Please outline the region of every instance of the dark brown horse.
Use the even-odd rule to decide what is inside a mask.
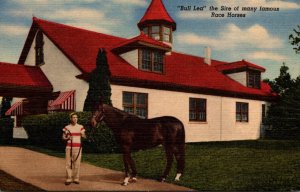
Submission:
[[[111,128],[123,154],[123,159],[125,170],[125,177],[123,185],[127,185],[129,181],[133,182],[137,180],[136,178],[137,172],[135,164],[131,156],[132,150],[147,149],[162,144],[165,150],[167,160],[167,164],[164,172],[160,179],[163,182],[169,174],[173,161],[174,155],[177,162],[177,174],[175,180],[179,180],[180,177],[184,170],[185,160],[185,132],[184,127],[181,121],[174,117],[169,116],[159,117],[151,119],[143,119],[120,110],[109,105],[103,104],[100,102],[95,107],[91,121],[92,126],[95,128],[98,122],[104,121],[109,128]],[[130,173],[130,168],[131,170],[131,176]]]

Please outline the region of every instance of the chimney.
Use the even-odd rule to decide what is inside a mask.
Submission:
[[[209,47],[205,47],[204,50],[204,63],[208,64],[206,65],[211,65],[211,48]]]

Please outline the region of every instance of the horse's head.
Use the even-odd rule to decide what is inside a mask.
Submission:
[[[94,109],[92,113],[91,123],[92,127],[96,127],[99,122],[103,121],[103,120],[105,116],[104,112],[105,112],[103,104],[102,99],[100,99],[99,102],[96,103],[94,107]]]

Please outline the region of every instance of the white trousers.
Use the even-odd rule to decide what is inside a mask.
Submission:
[[[66,181],[69,182],[75,181],[79,181],[80,167],[81,158],[82,154],[82,148],[81,151],[80,148],[78,147],[73,147],[72,150],[72,155],[71,152],[71,148],[66,148],[65,153],[66,151]],[[72,168],[71,165],[71,158],[72,160]],[[76,161],[76,159],[77,155],[79,156],[78,157]],[[79,152],[79,149],[80,151],[80,154]]]

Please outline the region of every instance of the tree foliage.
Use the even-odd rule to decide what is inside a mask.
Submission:
[[[100,97],[102,98],[104,103],[112,105],[111,104],[111,98],[110,100],[111,94],[110,77],[111,75],[108,64],[107,59],[106,53],[104,49],[100,48],[97,56],[96,63],[96,68],[91,72],[89,80],[89,88],[87,96],[84,105],[84,111],[92,111],[93,108],[95,103],[98,102]]]
[[[298,27],[298,31],[297,29],[293,29],[293,30],[295,34],[290,34],[289,38],[291,45],[295,46],[294,47],[293,49],[294,49],[296,53],[300,53],[300,25],[296,26]]]
[[[296,138],[300,136],[300,75],[296,79],[292,79],[288,71],[289,68],[284,64],[280,69],[280,75],[272,81],[269,81],[269,85],[271,86],[273,91],[279,95],[279,101],[272,104],[269,108],[268,112],[267,121],[272,127],[271,131],[269,133],[271,137],[282,138]]]
[[[276,93],[277,94],[282,95],[295,86],[295,80],[291,78],[291,76],[288,71],[289,69],[285,64],[284,62],[280,69],[280,75],[272,81],[268,81],[268,82],[272,89],[272,91]]]

